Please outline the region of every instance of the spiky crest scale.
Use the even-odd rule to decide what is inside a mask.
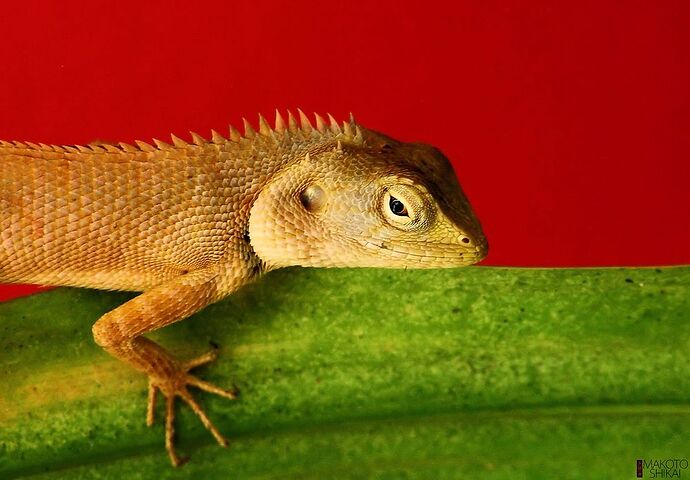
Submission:
[[[269,136],[274,132],[268,124],[265,118],[260,114],[259,115],[259,127],[260,134],[265,136]]]
[[[253,128],[246,118],[242,118],[243,123],[243,127],[245,131],[244,136],[246,138],[251,139],[255,138],[256,134],[255,130]]]
[[[298,109],[298,113],[300,118],[301,127],[302,131],[306,133],[310,133],[313,129],[313,127],[311,123],[308,118],[301,109]]]
[[[266,137],[271,137],[277,140],[285,136],[300,136],[304,138],[332,137],[338,141],[338,149],[342,148],[342,141],[361,144],[364,140],[362,132],[351,113],[349,121],[343,121],[341,127],[331,114],[327,114],[328,122],[320,115],[315,113],[315,127],[307,116],[301,109],[297,109],[299,118],[299,122],[291,111],[287,111],[287,123],[276,108],[275,127],[271,127],[263,116],[259,114],[259,135]],[[133,144],[121,142],[115,145],[106,143],[93,143],[85,145],[51,145],[40,143],[0,140],[0,148],[19,149],[38,151],[75,154],[84,153],[90,154],[97,153],[125,153],[168,151],[178,148],[188,148],[209,143],[205,138],[194,132],[190,132],[193,144],[191,144],[171,133],[172,145],[158,139],[151,139],[154,145],[140,140],[135,140]],[[236,143],[255,139],[257,134],[250,122],[243,118],[244,136],[230,124],[228,138],[211,129],[211,143],[219,145],[229,141]]]
[[[211,132],[212,136],[211,138],[213,143],[217,144],[221,144],[225,142],[227,140],[215,130],[212,129]]]
[[[299,128],[297,124],[297,122],[291,111],[288,111],[288,128],[291,133],[295,133],[297,132]]]
[[[111,153],[117,153],[121,151],[117,146],[109,144],[104,144],[104,148],[107,149],[105,150]]]
[[[335,119],[329,112],[327,115],[329,119],[331,131],[336,135],[338,135],[342,133],[337,121]]]
[[[135,144],[139,147],[139,149],[145,152],[151,152],[156,151],[156,148],[146,142],[139,140],[135,140]]]
[[[326,128],[325,124],[325,120],[319,114],[315,114],[316,122],[316,127],[317,129],[320,133],[324,133]]]
[[[123,142],[119,142],[118,144],[123,151],[133,153],[134,153],[140,150],[139,149],[129,144]]]
[[[169,144],[160,140],[153,138],[154,143],[158,149],[164,151],[168,151],[172,149],[173,147]]]
[[[275,130],[277,132],[282,134],[285,130],[285,123],[279,111],[279,110],[276,109]]]
[[[238,130],[237,130],[231,125],[229,125],[229,139],[232,141],[237,142],[241,139],[241,135]]]
[[[190,130],[190,134],[192,138],[194,144],[200,146],[208,142],[203,138],[203,137],[196,133]]]
[[[170,135],[174,146],[180,148],[185,148],[189,146],[189,144],[180,138],[173,134]]]

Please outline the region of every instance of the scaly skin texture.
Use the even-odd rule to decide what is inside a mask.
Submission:
[[[446,158],[432,146],[402,143],[357,125],[353,119],[340,125],[317,115],[315,128],[300,110],[300,123],[290,114],[286,123],[278,112],[274,129],[260,116],[258,133],[245,121],[244,136],[231,127],[228,139],[214,132],[211,142],[193,134],[193,145],[174,137],[172,146],[162,142],[112,145],[56,146],[0,142],[0,281],[138,291],[145,292],[102,317],[93,326],[94,340],[109,353],[149,376],[148,424],[152,423],[157,391],[166,396],[166,448],[174,466],[183,462],[174,449],[174,397],[180,397],[189,405],[222,446],[227,443],[194,400],[187,388],[192,386],[233,399],[234,394],[194,377],[188,371],[215,358],[214,351],[188,362],[181,362],[141,335],[187,317],[226,296],[269,270],[286,266],[352,267],[357,266],[430,268],[467,266],[482,259],[487,253],[487,242]]]

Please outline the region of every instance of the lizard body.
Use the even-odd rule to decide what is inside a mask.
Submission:
[[[189,362],[180,362],[143,334],[187,317],[272,269],[293,265],[331,267],[356,266],[433,268],[469,265],[485,257],[488,244],[446,158],[436,149],[427,145],[402,143],[357,125],[353,119],[340,125],[317,116],[315,128],[301,111],[299,122],[290,114],[286,123],[278,112],[272,129],[261,116],[257,133],[246,120],[244,136],[231,127],[228,139],[214,132],[210,142],[193,133],[193,144],[173,136],[173,143],[95,144],[84,146],[54,146],[0,141],[0,281],[138,291],[145,292],[101,317],[93,326],[94,340],[108,352],[149,376],[148,425],[152,423],[157,391],[166,396],[166,446],[173,465],[182,463],[173,446],[174,397],[180,397],[191,407],[222,446],[227,443],[188,392],[188,385],[233,399],[234,394],[196,378],[188,371],[215,358],[213,351]]]

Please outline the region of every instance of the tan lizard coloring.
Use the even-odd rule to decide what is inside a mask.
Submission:
[[[174,137],[172,145],[163,142],[110,145],[62,146],[0,141],[0,281],[137,291],[145,292],[102,316],[93,326],[94,341],[109,353],[149,376],[148,425],[152,424],[157,391],[166,397],[166,448],[174,466],[183,462],[174,449],[174,397],[179,397],[190,406],[221,445],[228,444],[187,390],[191,386],[232,399],[234,394],[190,375],[189,370],[215,359],[213,351],[184,363],[142,335],[187,317],[269,271],[284,266],[437,268],[470,265],[484,258],[488,247],[479,223],[457,181],[451,165],[439,150],[428,145],[403,143],[359,126],[352,118],[341,124],[317,115],[315,127],[301,111],[299,122],[290,114],[286,123],[278,112],[273,129],[259,116],[260,132],[255,132],[246,120],[244,136],[231,127],[228,139],[214,132],[210,142],[194,134],[191,144]]]

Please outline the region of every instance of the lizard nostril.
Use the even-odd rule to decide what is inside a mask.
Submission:
[[[460,237],[460,241],[465,244],[470,244],[471,242],[470,238],[466,236],[462,235]]]

